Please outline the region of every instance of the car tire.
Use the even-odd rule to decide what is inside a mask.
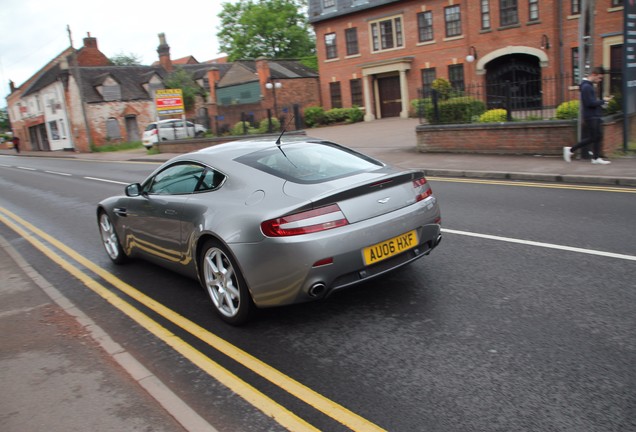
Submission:
[[[102,242],[109,258],[116,264],[122,264],[127,261],[128,258],[122,247],[116,232],[115,228],[106,212],[100,211],[98,218],[98,224],[101,236]]]
[[[196,132],[195,137],[198,138],[202,138],[205,134],[204,132],[200,131],[198,132]]]
[[[254,306],[245,281],[233,257],[219,241],[209,239],[205,242],[200,254],[199,261],[200,280],[214,307],[215,311],[222,320],[232,325],[241,325],[248,321]]]

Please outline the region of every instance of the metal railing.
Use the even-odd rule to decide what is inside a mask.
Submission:
[[[561,103],[572,100],[579,100],[579,85],[574,83],[571,75],[564,75],[550,77],[544,77],[537,79],[524,79],[516,81],[487,81],[482,84],[467,84],[463,90],[453,89],[442,92],[434,89],[426,88],[418,89],[419,100],[414,106],[421,123],[427,122],[434,123],[449,123],[440,116],[441,104],[455,103],[462,106],[463,113],[453,118],[452,123],[470,123],[475,121],[477,117],[487,110],[500,109],[506,110],[507,121],[520,120],[547,120],[555,117],[556,109]]]

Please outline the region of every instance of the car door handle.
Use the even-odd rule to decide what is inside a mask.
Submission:
[[[163,212],[167,215],[172,216],[177,214],[177,211],[173,209],[168,209]]]

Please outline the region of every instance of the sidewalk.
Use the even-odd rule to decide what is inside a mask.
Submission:
[[[215,430],[166,388],[162,383],[96,326],[88,317],[78,310],[19,256],[12,246],[0,237],[0,329],[3,336],[0,352],[0,374],[3,390],[0,400],[0,429],[6,432],[92,430],[213,431]],[[335,141],[387,162],[403,167],[424,169],[428,176],[444,176],[579,183],[636,187],[636,156],[626,156],[612,160],[610,165],[598,166],[582,160],[565,163],[560,157],[457,154],[432,154],[416,152],[414,131],[417,121],[412,119],[388,119],[372,122],[307,130],[308,136]],[[176,154],[148,155],[145,149],[109,153],[39,152],[21,152],[18,157],[55,157],[109,161],[142,161],[163,162]],[[13,150],[0,150],[0,155],[16,156]]]
[[[432,153],[420,153],[416,151],[415,127],[418,123],[417,119],[391,118],[377,121],[310,129],[306,131],[308,136],[330,140],[345,145],[389,163],[402,167],[424,169],[428,176],[442,176],[558,182],[628,186],[636,186],[636,154],[611,159],[611,165],[592,165],[589,160],[574,160],[570,163],[564,162],[561,157],[553,156],[503,155]],[[49,152],[21,152],[19,156],[62,157],[116,161],[147,161],[162,162],[176,155],[172,153],[149,155],[145,149],[105,153],[77,153],[65,151]],[[0,150],[0,155],[16,155],[13,150]]]
[[[152,374],[106,334],[89,318],[77,309],[28,264],[4,238],[0,237],[0,322],[2,338],[0,353],[0,380],[2,387],[0,394],[0,429],[5,432],[132,431],[175,432],[215,430],[179,399]]]

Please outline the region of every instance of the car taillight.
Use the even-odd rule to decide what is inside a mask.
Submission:
[[[421,201],[432,195],[432,190],[428,184],[426,178],[422,177],[413,181],[413,186],[416,191],[416,202]]]
[[[348,221],[337,204],[327,206],[278,218],[272,219],[261,223],[261,229],[266,236],[275,237],[293,236],[323,231],[346,225],[348,225]]]

